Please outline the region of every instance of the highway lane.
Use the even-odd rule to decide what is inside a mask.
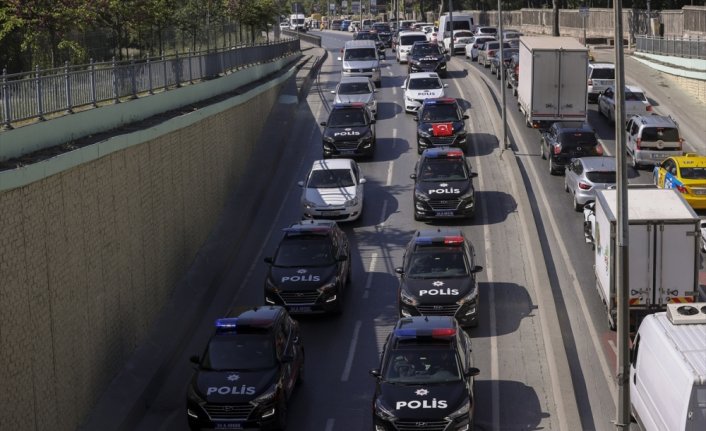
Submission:
[[[477,185],[480,211],[474,221],[459,223],[474,245],[484,272],[480,274],[481,318],[479,327],[469,332],[473,338],[476,364],[482,371],[476,383],[477,408],[476,414],[478,429],[608,429],[615,412],[610,377],[613,366],[604,309],[595,292],[590,249],[584,242],[580,214],[573,211],[563,189],[562,177],[549,177],[545,162],[538,157],[538,131],[527,129],[515,109],[508,109],[518,162],[526,184],[515,184],[507,174],[512,167],[498,150],[499,118],[490,90],[499,86],[492,75],[457,57],[452,61],[449,94],[466,102],[473,145],[468,157],[479,174]],[[360,163],[367,179],[364,215],[359,222],[344,226],[353,246],[353,283],[346,295],[346,309],[341,317],[300,318],[307,357],[305,384],[296,391],[289,408],[289,430],[370,430],[373,380],[366,372],[376,366],[384,339],[397,318],[395,267],[401,265],[402,249],[415,229],[430,225],[413,221],[410,174],[416,161],[415,123],[403,113],[401,84],[407,69],[396,64],[388,52],[379,98],[378,147],[374,160]],[[202,350],[212,330],[211,322],[231,304],[262,304],[262,285],[266,270],[261,258],[272,253],[279,239],[279,229],[300,218],[298,180],[303,178],[311,161],[321,156],[319,122],[326,118],[326,104],[320,99],[337,84],[341,68],[335,57],[350,34],[323,32],[323,43],[330,55],[306,102],[286,125],[272,124],[272,130],[288,136],[282,167],[265,179],[272,184],[265,196],[252,197],[264,201],[262,210],[253,220],[238,220],[253,226],[240,248],[250,251],[226,274],[221,292],[163,387],[138,429],[145,430],[186,430],[185,391],[192,371],[187,357]],[[530,242],[522,198],[531,202],[540,235],[538,242]],[[577,399],[581,423],[572,423],[571,399]],[[553,324],[562,329],[558,340],[547,330]],[[573,383],[573,394],[564,389]],[[509,108],[515,100],[508,94]],[[563,355],[565,364],[555,363]]]

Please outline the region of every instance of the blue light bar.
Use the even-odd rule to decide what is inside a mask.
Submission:
[[[451,104],[455,102],[455,99],[451,98],[429,98],[424,100],[424,104],[426,105],[447,104]]]
[[[429,337],[441,339],[448,339],[452,337],[456,334],[456,329],[452,328],[442,328],[422,329],[404,328],[399,329],[394,329],[394,335],[398,338],[406,338]]]
[[[237,326],[238,318],[220,318],[215,321],[216,328],[219,329],[235,329]]]

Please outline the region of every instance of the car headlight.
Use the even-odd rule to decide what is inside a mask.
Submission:
[[[348,207],[352,207],[358,205],[359,201],[359,197],[355,197],[351,199],[346,201],[344,205],[344,206]]]
[[[335,141],[332,137],[328,137],[324,136],[323,139],[324,142],[330,143],[334,143]]]
[[[465,200],[470,199],[474,197],[474,190],[472,190],[467,193],[461,196],[460,198],[461,200]]]
[[[428,132],[424,130],[420,129],[418,129],[418,134],[420,137],[429,138],[431,137],[431,134]]]
[[[389,421],[396,419],[396,418],[392,410],[386,407],[378,397],[375,402],[375,411],[378,417],[384,420]]]
[[[478,289],[474,287],[469,294],[460,299],[456,302],[458,305],[462,305],[468,302],[472,302],[477,300],[478,294]]]
[[[470,401],[465,402],[460,408],[453,412],[448,415],[445,419],[448,420],[452,420],[461,416],[466,415],[467,415],[470,410]]]
[[[302,204],[305,208],[310,209],[316,208],[317,205],[313,202],[309,201],[305,199],[302,199]]]
[[[277,394],[279,385],[274,383],[269,389],[264,392],[259,396],[252,401],[251,400],[251,404],[256,406],[261,405],[272,402]]]
[[[349,68],[343,68],[343,71],[347,73],[350,73],[351,71],[351,69]]]
[[[318,288],[317,291],[322,294],[327,293],[331,291],[336,289],[337,281],[338,280],[334,280],[334,281],[328,283]]]
[[[372,72],[376,72],[377,70],[378,69],[374,67],[372,68],[371,69]]]
[[[401,289],[400,294],[400,300],[405,304],[414,306],[418,305],[418,300],[412,295],[406,291]]]

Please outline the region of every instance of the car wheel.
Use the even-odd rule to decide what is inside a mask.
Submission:
[[[421,155],[423,153],[423,149],[422,148],[418,146],[417,149],[418,156],[419,155]]]
[[[549,160],[548,167],[550,175],[555,175],[555,168],[554,164],[553,159],[552,157],[549,157]]]
[[[568,193],[570,191],[567,180],[566,179],[565,177],[564,186],[564,191]]]
[[[583,209],[583,205],[582,205],[578,203],[576,195],[574,193],[573,200],[573,209],[578,212],[579,212]]]
[[[544,150],[544,146],[543,142],[540,142],[540,153],[541,159],[545,160],[546,158],[545,152]]]

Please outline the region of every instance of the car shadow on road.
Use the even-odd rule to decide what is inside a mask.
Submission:
[[[499,144],[498,137],[492,134],[486,133],[468,133],[468,147],[467,156],[483,156],[491,154],[498,148]]]
[[[503,192],[488,190],[476,190],[477,217],[480,223],[490,225],[504,222],[509,215],[517,211],[517,203],[512,195]],[[480,210],[484,204],[488,210],[487,219],[482,221],[480,218],[481,214]]]
[[[490,374],[490,369],[479,367],[481,371],[480,377],[476,379],[474,392],[476,401],[475,412],[475,430],[490,431],[495,429],[504,430],[526,430],[549,429],[540,426],[543,419],[550,418],[550,414],[543,411],[536,390],[522,382],[505,380],[496,381],[480,379]],[[493,408],[491,403],[494,401],[492,396],[494,384],[498,385],[499,403],[499,424],[493,424],[492,412]]]
[[[526,288],[515,283],[495,282],[478,282],[480,302],[479,307],[479,323],[477,327],[470,330],[469,334],[474,338],[497,336],[511,334],[518,330],[523,320],[529,317],[536,317],[534,313],[537,307],[532,300]],[[491,289],[494,296],[494,303],[496,317],[495,328],[496,333],[491,335],[490,308],[490,299]]]
[[[465,113],[465,111],[471,108],[472,106],[470,102],[466,100],[461,98],[458,98],[456,99],[462,111]]]
[[[404,112],[404,109],[398,103],[394,102],[386,102],[378,101],[377,108],[377,121],[395,118],[396,115]]]
[[[448,70],[446,79],[459,78],[464,78],[468,76],[468,72],[465,68],[462,70]]]

